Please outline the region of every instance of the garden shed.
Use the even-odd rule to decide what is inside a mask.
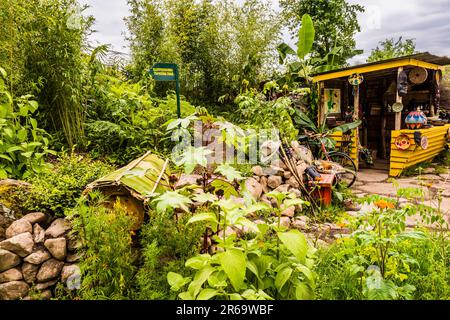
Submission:
[[[374,156],[376,166],[389,170],[389,176],[399,176],[404,169],[424,161],[430,160],[441,152],[445,147],[450,127],[447,120],[439,119],[439,110],[450,108],[441,104],[441,92],[446,65],[450,65],[450,58],[436,56],[426,52],[387,60],[349,67],[317,74],[312,78],[319,88],[319,120],[326,120],[330,127],[359,119],[363,122],[362,126],[348,135],[336,134],[337,147],[345,150],[358,164],[360,148],[368,148]]]

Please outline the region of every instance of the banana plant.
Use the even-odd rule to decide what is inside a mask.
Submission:
[[[277,48],[279,55],[279,60],[280,64],[284,64],[288,56],[294,56],[295,61],[291,62],[287,64],[287,70],[286,75],[279,81],[290,84],[299,83],[311,84],[312,80],[311,74],[332,70],[338,67],[337,61],[340,61],[339,57],[343,54],[343,48],[335,46],[325,57],[314,57],[312,53],[312,49],[315,38],[315,30],[313,20],[308,14],[304,14],[302,18],[302,25],[298,33],[297,51],[285,43],[280,44]]]
[[[309,118],[307,114],[296,109],[296,114],[294,118],[295,122],[306,132],[310,132],[316,135],[321,135],[320,140],[324,143],[326,147],[331,149],[334,147],[335,143],[333,139],[329,138],[330,135],[334,133],[339,132],[345,133],[349,131],[353,130],[359,127],[363,122],[360,120],[350,123],[346,123],[342,125],[335,127],[331,129],[327,126],[326,121],[326,115],[320,124],[316,125],[313,120]],[[315,141],[311,141],[312,145]]]

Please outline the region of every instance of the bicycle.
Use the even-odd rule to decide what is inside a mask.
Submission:
[[[326,146],[324,141],[328,139],[329,132],[318,134],[312,133],[305,130],[305,135],[299,138],[299,143],[306,143],[308,148],[312,151],[311,141],[317,141],[320,148],[319,156],[317,160],[322,160],[338,164],[340,166],[337,168],[333,168],[331,171],[336,175],[336,179],[335,184],[345,183],[347,187],[351,187],[355,182],[357,178],[357,170],[356,165],[349,155],[343,152],[335,151],[329,151]]]

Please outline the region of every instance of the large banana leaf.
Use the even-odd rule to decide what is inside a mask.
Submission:
[[[345,133],[351,130],[358,128],[362,123],[361,119],[351,123],[347,123],[336,127],[330,130],[330,133],[338,132],[342,132]]]
[[[277,50],[279,54],[279,61],[281,65],[282,63],[283,65],[284,61],[288,55],[296,55],[296,54],[295,50],[285,43],[281,43],[277,48]]]
[[[301,127],[305,129],[313,132],[316,133],[318,132],[318,128],[317,127],[311,119],[303,112],[299,111],[296,108],[296,113],[295,120]]]
[[[298,57],[302,60],[311,52],[315,37],[315,31],[312,19],[308,14],[304,14],[302,18],[302,25],[299,31],[299,38],[297,52]]]

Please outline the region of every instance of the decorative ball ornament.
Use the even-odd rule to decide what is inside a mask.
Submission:
[[[427,124],[427,118],[424,113],[420,110],[419,109],[415,111],[411,111],[407,116],[405,120],[406,125],[408,129],[418,129],[422,127],[426,124]]]
[[[411,145],[410,140],[408,135],[404,134],[403,134],[401,135],[400,135],[396,138],[394,143],[396,147],[400,150],[407,150]]]
[[[424,136],[421,139],[421,141],[420,145],[423,150],[426,150],[428,148],[429,142],[428,137]]]
[[[421,84],[425,82],[428,77],[428,73],[427,69],[420,67],[416,67],[409,72],[409,79],[411,83],[416,84]]]
[[[354,74],[352,74],[348,79],[349,83],[354,86],[357,86],[363,83],[364,79],[363,75],[356,73]]]
[[[398,103],[394,103],[392,106],[392,111],[397,112],[402,112],[402,111],[404,107],[402,103],[396,102]]]

